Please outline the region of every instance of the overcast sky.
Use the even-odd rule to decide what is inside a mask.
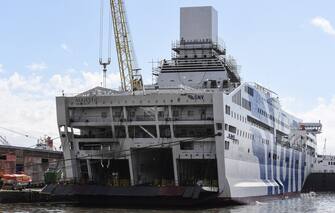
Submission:
[[[126,3],[129,21],[138,62],[146,83],[151,83],[151,60],[169,59],[171,54],[171,43],[179,38],[179,7],[186,6],[212,5],[219,11],[219,35],[225,43],[229,53],[235,57],[242,68],[241,73],[244,80],[257,82],[278,93],[284,108],[290,112],[308,121],[316,121],[321,120],[324,125],[324,133],[318,138],[321,150],[326,137],[328,152],[335,154],[335,57],[335,16],[334,12],[335,4],[334,0],[298,0],[294,1],[284,0],[279,1],[257,0],[250,1],[242,0],[227,1],[221,0],[202,1],[198,0],[148,0],[140,1],[128,0]],[[101,84],[101,73],[98,65],[99,49],[99,12],[100,4],[98,0],[60,0],[56,1],[34,0],[27,1],[17,0],[0,1],[0,126],[37,137],[46,134],[57,137],[55,106],[55,96],[60,95],[62,90],[70,95]],[[35,143],[35,139],[23,137],[0,129],[0,135],[6,136],[12,144],[30,146]],[[113,45],[112,64],[108,77],[108,87],[119,88],[119,75],[117,71],[117,62]]]

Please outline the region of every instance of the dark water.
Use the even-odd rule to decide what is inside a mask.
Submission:
[[[184,213],[192,212],[199,213],[209,212],[210,213],[258,213],[277,213],[286,212],[303,213],[307,212],[325,213],[335,213],[335,194],[324,193],[320,194],[302,194],[300,197],[266,202],[257,202],[256,204],[252,205],[239,206],[223,208],[202,210],[152,210],[126,209],[100,208],[85,208],[62,205],[48,205],[16,204],[4,205],[0,204],[0,212],[21,213],[92,213],[105,213],[109,212],[114,213],[165,213],[169,212]]]

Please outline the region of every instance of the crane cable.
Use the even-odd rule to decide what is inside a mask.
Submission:
[[[105,32],[104,19],[104,12],[105,8],[104,1],[106,0],[101,0],[100,5],[100,23],[99,48],[99,59],[104,59],[104,53],[103,55],[104,50],[103,45],[104,47],[104,36]],[[107,57],[108,59],[111,58],[111,40],[112,35],[111,20],[111,13],[108,13],[109,20],[108,27],[108,38],[107,36],[108,42],[108,48]]]
[[[36,139],[40,139],[34,136],[29,135],[18,131],[13,130],[8,128],[2,127],[0,125],[0,129],[2,129],[15,134],[20,135],[27,138]]]
[[[103,0],[101,0],[100,3],[100,26],[99,41],[99,57],[100,61],[102,58],[102,54],[103,50],[102,51],[103,43],[103,38],[104,40],[103,31],[104,33],[103,28],[104,30],[103,23],[104,23],[103,20],[103,13],[104,15],[103,11],[104,7]]]
[[[18,131],[3,127],[0,126],[0,129],[2,129],[9,132],[19,135],[20,135],[26,138],[34,139],[38,141],[42,139],[35,136],[29,135]],[[60,136],[58,136],[51,139],[53,141],[57,139],[60,139]],[[26,148],[29,148],[36,147],[36,144],[28,147]],[[7,140],[8,144],[10,143]]]
[[[104,3],[105,0],[101,0],[100,3],[100,26],[99,45],[99,62],[103,67],[103,87],[107,88],[106,87],[107,69],[108,64],[109,66],[111,62],[111,38],[112,34],[111,23],[111,13],[108,13],[109,21],[107,28],[108,28],[108,34],[107,38],[108,42],[107,53],[107,57],[106,59],[103,53],[104,53],[104,33],[105,35],[104,12],[105,8]]]
[[[177,146],[183,143],[191,142],[200,141],[213,137],[219,136],[223,135],[220,133],[218,133],[213,135],[200,137],[196,137],[184,139],[173,141],[168,142],[164,142],[156,144],[147,145],[142,147],[136,148],[130,148],[122,150],[109,150],[107,151],[101,150],[102,152],[95,154],[86,154],[88,155],[82,157],[81,159],[91,159],[94,157],[102,157],[108,155],[108,156],[113,155],[120,159],[121,158],[125,158],[133,155],[134,153],[139,152],[144,152],[152,150],[153,148],[170,147]],[[79,159],[75,156],[74,158],[70,158],[66,159],[65,158],[57,160],[53,163],[57,162],[58,163],[62,162],[64,163],[70,161],[75,161]],[[29,168],[29,167],[42,165],[45,163],[32,163],[30,164],[24,165],[23,168]],[[100,161],[97,161],[96,164],[100,164]],[[64,166],[60,168],[66,168],[66,166]]]

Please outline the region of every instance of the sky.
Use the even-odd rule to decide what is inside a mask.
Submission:
[[[334,0],[283,0],[279,1],[257,0],[207,0],[145,0],[141,1],[127,0],[126,5],[128,18],[138,63],[146,83],[151,83],[152,61],[171,58],[171,43],[179,39],[179,8],[185,6],[214,6],[219,14],[219,35],[226,45],[228,53],[235,57],[241,67],[241,75],[244,81],[257,82],[279,94],[283,108],[306,121],[321,121],[323,125],[323,134],[319,136],[319,153],[327,139],[327,154],[335,154],[335,57],[335,15],[333,11],[335,4]],[[12,145],[32,146],[38,137],[45,135],[57,137],[57,131],[55,105],[55,96],[61,95],[62,91],[68,94],[75,94],[101,84],[102,76],[98,62],[99,52],[100,0],[60,0],[56,1],[34,0],[27,1],[17,0],[0,1],[0,126],[22,133],[30,137],[25,137],[0,128],[0,135],[5,136]],[[114,45],[112,41],[112,64],[109,68],[107,86],[111,88],[119,88],[119,77]]]

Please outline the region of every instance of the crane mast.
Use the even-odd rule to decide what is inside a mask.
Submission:
[[[132,43],[128,27],[127,19],[125,10],[125,6],[123,0],[110,0],[110,4],[111,8],[112,18],[114,33],[115,43],[117,54],[120,75],[121,83],[121,87],[123,91],[128,91],[135,92],[133,91],[143,90],[143,83],[141,75],[139,74],[139,70],[134,66],[136,66],[134,54],[132,48]]]

